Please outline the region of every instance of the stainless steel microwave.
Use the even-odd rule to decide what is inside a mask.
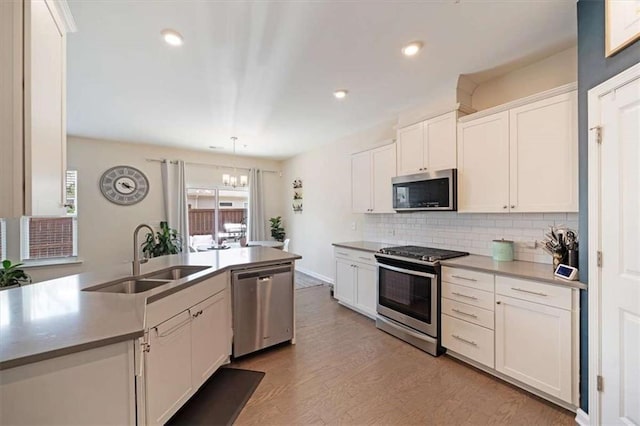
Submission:
[[[393,196],[393,209],[399,212],[406,211],[453,211],[457,210],[457,169],[449,169],[447,170],[435,171],[396,177],[392,178]]]

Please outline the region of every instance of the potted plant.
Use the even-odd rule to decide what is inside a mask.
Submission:
[[[27,274],[22,269],[18,268],[24,264],[19,263],[17,264],[12,264],[11,260],[4,260],[2,263],[2,268],[0,268],[0,289],[5,289],[17,287],[23,284],[31,283],[31,277]]]
[[[271,235],[275,240],[280,242],[284,241],[286,233],[284,228],[282,225],[282,220],[281,216],[277,216],[269,219],[271,223],[270,225],[271,229]]]
[[[182,239],[175,229],[170,228],[167,222],[160,222],[160,229],[155,235],[152,233],[147,233],[145,242],[142,245],[142,252],[148,257],[155,257],[172,254],[179,254],[182,250]]]

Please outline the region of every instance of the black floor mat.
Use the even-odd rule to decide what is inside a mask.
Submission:
[[[209,379],[187,403],[168,421],[166,425],[231,425],[239,415],[242,409],[260,383],[266,373],[255,371],[231,368],[221,368]]]

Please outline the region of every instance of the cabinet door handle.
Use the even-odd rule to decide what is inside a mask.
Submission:
[[[468,313],[463,311],[461,311],[455,308],[453,308],[452,311],[457,313],[463,315],[473,318],[477,318],[477,315]]]
[[[545,297],[548,296],[548,295],[544,293],[531,291],[523,289],[517,288],[512,288],[514,287],[510,288],[515,291],[531,294]]]
[[[452,278],[456,278],[464,280],[473,282],[477,282],[477,279],[469,278],[461,276],[455,275],[451,275]]]
[[[500,305],[502,302],[500,301],[496,301],[496,304]]]
[[[478,300],[478,298],[476,297],[463,294],[462,293],[452,292],[452,294],[457,296],[467,298],[473,300]]]
[[[510,208],[512,209],[516,208],[516,205],[511,205]]]
[[[476,342],[469,340],[466,339],[454,334],[454,335],[451,336],[461,341],[474,346],[478,346]]]
[[[508,207],[508,205],[504,205],[503,208],[503,209],[507,209]]]

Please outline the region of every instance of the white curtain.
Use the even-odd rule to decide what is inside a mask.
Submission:
[[[263,171],[252,168],[249,172],[249,204],[248,227],[248,241],[260,241],[266,239],[265,224],[266,224],[264,202]]]
[[[170,228],[175,228],[182,239],[182,252],[188,252],[188,237],[189,239],[187,192],[185,174],[185,165],[184,161],[173,162],[167,161],[162,162],[162,176],[164,200],[165,217]]]

